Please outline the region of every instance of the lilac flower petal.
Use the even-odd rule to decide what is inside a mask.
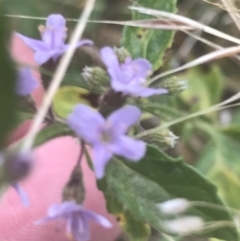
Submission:
[[[117,80],[112,79],[111,81],[111,85],[112,89],[116,91],[117,92],[123,92],[125,94],[129,94],[129,91],[126,91],[128,87],[128,85],[124,83]]]
[[[74,201],[67,201],[59,205],[59,207],[55,206],[57,207],[53,209],[52,212],[54,215],[54,212],[58,212],[58,215],[61,215],[70,213],[80,211],[84,210],[82,209],[84,208],[80,205],[76,204],[76,202]]]
[[[36,225],[42,224],[46,222],[58,219],[63,219],[70,216],[71,213],[81,211],[83,210],[82,206],[79,205],[74,202],[76,201],[68,201],[61,204],[54,204],[49,207],[48,211],[48,215],[46,218],[36,221],[35,222]]]
[[[14,183],[10,185],[15,189],[18,194],[20,198],[22,203],[25,207],[29,206],[29,200],[27,195],[23,189],[16,183]]]
[[[126,106],[125,106],[118,110],[114,112],[108,117],[107,122],[108,122],[112,125],[113,131],[118,133],[121,134],[126,133],[126,132],[129,128],[131,126],[139,119],[141,115],[141,111],[137,107],[130,105]]]
[[[91,108],[87,106],[82,104],[77,104],[79,105],[76,105],[72,113],[68,116],[67,121],[68,125],[81,137],[86,141],[90,143],[92,143],[96,141],[101,137],[99,132],[99,128],[103,125],[104,125],[105,121],[101,114]]]
[[[44,31],[42,33],[42,39],[45,44],[50,48],[48,49],[59,48],[60,48],[64,46],[64,41],[66,37],[66,28],[65,30],[66,21],[64,17],[62,15],[58,14],[53,14],[48,16],[46,23],[46,27]]]
[[[76,213],[77,214],[73,214],[71,220],[71,231],[74,237],[77,241],[86,241],[90,239],[90,232],[87,218],[86,217],[84,214]]]
[[[17,33],[17,37],[18,35],[29,47],[35,51],[45,51],[47,50],[46,46],[43,41],[33,39],[25,36],[21,34]]]
[[[146,143],[140,140],[136,140],[131,138],[127,136],[121,136],[113,143],[112,144],[112,149],[113,153],[117,155],[122,156],[130,160],[137,161],[144,157],[146,150]]]
[[[127,90],[130,94],[135,95],[133,96],[148,97],[153,95],[157,95],[166,94],[168,93],[168,90],[163,88],[158,89],[142,87],[140,86],[129,86]]]
[[[103,216],[95,213],[91,211],[87,210],[84,213],[88,219],[91,219],[98,223],[102,226],[106,228],[110,228],[112,227],[112,223],[107,219]]]
[[[31,94],[39,85],[38,81],[34,78],[31,72],[31,69],[27,67],[23,68],[18,72],[18,78],[16,84],[16,93],[19,95],[23,96]]]
[[[108,72],[112,79],[112,80],[121,81],[124,79],[124,75],[122,71],[117,57],[113,49],[109,47],[103,47],[100,51],[101,58],[104,63],[107,67]]]
[[[38,65],[41,65],[47,62],[49,59],[53,57],[54,53],[53,51],[38,51],[34,53],[34,58]]]
[[[78,48],[84,45],[93,45],[94,44],[93,41],[89,40],[80,40],[76,45],[75,49],[76,48]],[[69,48],[69,44],[66,44],[64,47],[64,51],[67,51]]]
[[[93,155],[94,169],[96,176],[97,179],[101,179],[104,175],[105,169],[105,167],[107,163],[111,158],[112,157],[112,153],[110,147],[109,147],[105,145],[98,144],[93,146]]]
[[[138,58],[140,59],[137,59],[133,61],[134,65],[136,65],[138,68],[138,75],[142,77],[142,78],[146,78],[152,69],[152,65],[151,64],[148,60],[142,58]]]
[[[52,14],[50,15],[49,15],[46,21],[46,27],[49,28],[54,28],[56,29],[61,28],[65,28],[66,24],[66,21],[64,17],[60,14]]]

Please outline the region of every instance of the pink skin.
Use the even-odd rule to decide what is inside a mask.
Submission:
[[[34,151],[35,161],[34,169],[28,178],[20,184],[28,194],[31,204],[28,208],[23,207],[14,189],[10,188],[4,194],[0,204],[0,241],[27,241],[31,240],[38,241],[53,241],[51,240],[65,241],[69,240],[65,234],[65,224],[60,221],[51,222],[43,225],[34,225],[33,222],[42,218],[47,214],[47,210],[50,205],[61,201],[61,192],[62,188],[67,181],[71,172],[77,160],[79,154],[80,148],[74,139],[70,137],[63,137],[51,141],[41,146]],[[93,222],[90,223],[91,233],[91,241],[114,241],[120,233],[120,229],[114,217],[106,212],[105,201],[102,193],[97,188],[94,174],[89,168],[84,157],[82,163],[84,183],[86,188],[86,197],[84,202],[84,206],[89,209],[103,215],[111,221],[114,226],[110,229],[106,229]],[[13,56],[19,61],[30,64],[34,63],[32,51],[18,38],[14,36],[12,47]],[[11,141],[16,140],[25,135],[26,132],[29,127],[30,123],[29,120],[19,127],[11,136]],[[33,93],[33,96],[39,105],[42,98],[43,92],[41,88]],[[34,74],[39,78],[38,73]]]

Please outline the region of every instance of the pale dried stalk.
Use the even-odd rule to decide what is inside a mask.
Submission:
[[[158,17],[164,17],[175,20],[188,25],[196,29],[199,29],[209,34],[222,38],[234,43],[239,44],[240,44],[240,39],[236,38],[232,36],[210,27],[193,20],[183,16],[181,16],[177,14],[151,9],[146,8],[142,7],[131,6],[130,9],[138,11],[138,12],[153,16]]]
[[[74,31],[71,37],[69,44],[70,45],[68,51],[64,55],[61,60],[54,75],[46,95],[43,101],[43,103],[36,115],[33,121],[33,123],[27,135],[24,139],[23,144],[21,150],[23,152],[27,152],[31,150],[34,140],[45,117],[50,106],[51,106],[52,100],[56,92],[59,87],[67,69],[75,50],[75,47],[82,35],[94,6],[95,0],[88,0],[82,14]]]
[[[227,11],[234,22],[235,24],[238,29],[239,31],[240,29],[240,22],[238,17],[236,13],[234,5],[231,0],[221,0],[226,9],[226,11]]]
[[[147,28],[155,29],[174,30],[193,30],[194,28],[185,24],[180,23],[175,21],[176,22],[172,21],[165,22],[167,21],[162,21],[162,23],[158,23],[161,21],[157,19],[147,19],[145,20],[140,20],[120,21],[100,20],[89,20],[88,23],[110,24],[116,25],[129,26]],[[24,15],[5,15],[3,16],[14,18],[18,18],[36,20],[46,20],[46,18],[44,17],[39,17]],[[70,21],[74,21],[72,22],[79,21],[76,19],[68,18],[65,20]]]
[[[160,78],[164,77],[171,74],[184,70],[190,68],[197,66],[201,64],[206,63],[213,60],[232,56],[240,52],[240,46],[233,46],[235,47],[231,47],[223,49],[218,50],[205,55],[198,58],[182,66],[172,70],[167,71],[158,75],[157,75],[151,79],[148,83],[148,85],[152,84],[153,83]]]
[[[234,95],[226,100],[210,107],[204,110],[199,111],[188,115],[183,117],[178,118],[174,120],[164,124],[160,126],[143,132],[135,136],[136,138],[140,138],[143,136],[144,136],[158,132],[158,131],[163,129],[168,128],[171,126],[187,120],[197,117],[201,115],[204,115],[212,112],[221,110],[227,108],[238,106],[240,105],[240,103],[230,105],[226,105],[239,99],[240,99],[240,92],[238,92],[238,93]]]

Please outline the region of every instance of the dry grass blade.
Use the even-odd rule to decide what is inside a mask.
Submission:
[[[197,66],[201,64],[209,62],[213,60],[232,56],[240,52],[240,46],[233,46],[235,47],[231,47],[223,49],[218,50],[205,55],[198,58],[178,68],[171,70],[165,72],[158,75],[151,79],[148,83],[148,85],[152,84],[157,80],[168,75],[170,75],[183,70]]]
[[[234,3],[233,5],[232,0],[221,0],[226,9],[227,13],[228,12],[232,19],[238,29],[239,31],[240,29],[240,22],[235,10]]]
[[[88,21],[91,23],[110,24],[127,26],[140,27],[145,28],[156,29],[175,30],[191,30],[195,29],[191,26],[185,24],[178,21],[171,20],[167,21],[156,19],[146,19],[148,20],[122,21],[107,21],[109,20]]]
[[[170,20],[166,21],[155,19],[145,19],[147,20],[127,21],[121,21],[101,20],[89,20],[88,23],[108,24],[116,25],[129,26],[146,28],[155,29],[175,30],[193,30],[194,28],[178,21]],[[6,17],[36,20],[46,20],[46,18],[44,17],[39,17],[24,15],[3,15]],[[66,20],[70,22],[75,22],[78,20],[76,19],[67,18]]]
[[[240,103],[232,104],[233,105],[228,105],[222,106],[224,105],[223,102],[219,104],[208,108],[204,110],[194,113],[188,115],[183,117],[178,118],[174,120],[164,124],[158,127],[148,130],[136,135],[135,138],[140,138],[147,135],[153,134],[163,129],[169,128],[169,127],[179,123],[196,117],[207,114],[213,112],[228,108],[237,107],[235,106],[240,106]],[[240,97],[240,95],[239,97],[238,95],[238,100]],[[239,93],[237,94],[239,95]]]
[[[206,25],[200,23],[189,18],[172,13],[162,11],[151,9],[146,8],[142,7],[131,6],[130,9],[135,10],[141,13],[157,17],[163,17],[171,19],[188,25],[196,29],[199,29],[207,33],[227,40],[234,43],[239,44],[240,44],[240,39],[236,38],[232,36],[210,27]]]

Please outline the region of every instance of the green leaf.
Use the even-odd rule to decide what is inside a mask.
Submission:
[[[65,136],[75,136],[74,132],[65,124],[56,122],[56,123],[49,125],[40,130],[38,134],[35,139],[33,147],[35,148],[43,144],[48,141],[58,137]]]
[[[71,71],[70,73],[66,74],[62,83],[62,86],[73,86],[82,88],[88,90],[92,92],[101,94],[101,90],[99,88],[95,88],[95,86],[89,84],[82,76],[79,72],[77,72]]]
[[[162,231],[161,222],[162,218],[156,207],[158,203],[177,197],[185,198],[191,201],[201,201],[221,205],[224,209],[224,206],[217,194],[216,187],[193,168],[179,159],[175,159],[168,156],[164,153],[148,145],[146,156],[140,162],[122,161],[115,158],[108,164],[104,181],[104,187],[100,188],[105,192],[110,192],[114,194],[117,201],[121,203],[125,210],[129,211],[137,221],[145,222],[158,231]],[[217,210],[206,207],[196,207],[191,210],[191,214],[199,216],[205,221],[233,221],[227,210]],[[207,237],[215,237],[230,241],[238,240],[238,236],[236,230],[231,227],[223,227],[220,229],[203,234]],[[111,199],[106,195],[108,206]],[[110,213],[113,210],[109,209]]]
[[[104,193],[105,197],[107,201],[107,210],[115,216],[118,223],[125,232],[127,235],[130,241],[147,241],[150,235],[150,230],[149,225],[147,225],[144,221],[140,221],[133,216],[133,214],[127,210],[121,202],[119,202],[117,196],[109,189],[108,188],[106,184],[106,180],[100,180],[102,181],[98,181],[98,186]]]
[[[53,107],[56,114],[61,117],[64,118],[66,117],[72,112],[75,105],[81,103],[91,106],[91,104],[88,99],[82,97],[89,94],[89,91],[85,89],[79,87],[73,86],[64,86],[60,88],[55,95],[53,102]]]
[[[183,92],[181,96],[184,101],[193,107],[191,111],[196,111],[205,109],[219,102],[222,95],[224,79],[220,70],[217,66],[213,66],[210,70],[206,71],[199,67],[188,70],[186,75],[181,76],[188,81],[188,89]]]
[[[180,117],[184,115],[179,111],[173,108],[169,108],[169,106],[165,105],[164,105],[157,103],[147,102],[149,103],[146,103],[138,104],[138,106],[142,111],[150,113],[155,116],[161,117],[161,120],[164,120],[169,121]]]
[[[141,57],[148,59],[152,64],[155,71],[162,65],[163,61],[164,52],[165,52],[167,48],[171,47],[173,41],[174,33],[173,31],[163,30],[156,30],[139,28],[126,26],[124,28],[122,42],[123,46],[129,51],[134,58]],[[136,3],[140,5],[140,6],[169,12],[176,12],[176,0],[166,0],[162,1],[150,0],[140,0]],[[150,19],[149,15],[139,13],[135,10],[132,15],[132,20]]]
[[[18,99],[18,104],[17,108],[15,112],[15,116],[16,116],[14,120],[14,125],[13,129],[17,127],[22,123],[28,120],[29,120],[33,119],[36,111],[28,106],[24,105],[27,104],[25,102],[23,106],[22,104],[21,106],[22,102],[21,104],[21,99]]]
[[[209,178],[213,182],[216,184],[219,190],[219,194],[227,204],[233,208],[240,208],[239,200],[240,196],[240,168],[239,164],[240,148],[239,150],[240,143],[239,139],[235,139],[228,136],[220,133],[215,129],[215,142],[211,141],[208,144],[202,152],[197,161],[197,168]]]
[[[3,11],[4,5],[0,0],[0,59],[0,99],[0,111],[1,115],[0,122],[0,150],[4,145],[5,139],[11,130],[14,124],[14,111],[16,107],[15,82],[16,78],[16,72],[8,50],[10,38],[9,40],[10,29],[9,28],[10,25],[7,20],[9,20],[2,15],[7,14]]]

